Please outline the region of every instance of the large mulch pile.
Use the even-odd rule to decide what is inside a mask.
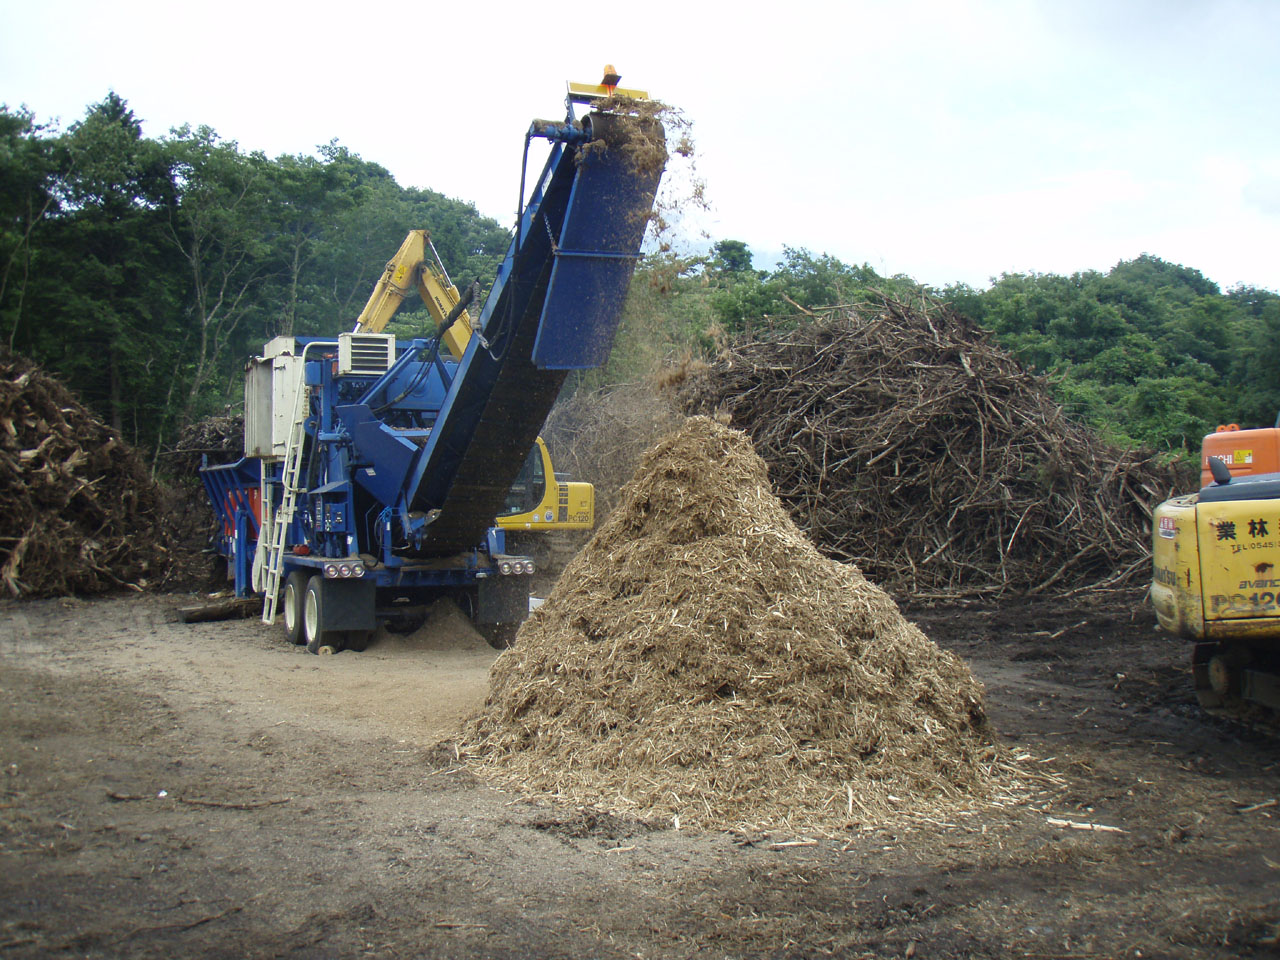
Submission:
[[[893,601],[854,568],[823,557],[804,537],[770,489],[765,467],[745,435],[706,417],[695,417],[648,452],[617,508],[562,576],[552,595],[530,618],[492,670],[489,700],[464,735],[464,750],[483,774],[522,790],[648,819],[707,827],[838,829],[900,812],[964,801],[993,787],[1000,764],[983,711],[981,688],[961,661],[942,651],[902,617]]]
[[[164,576],[168,567],[162,536],[163,495],[139,457],[119,436],[80,404],[62,384],[19,355],[0,353],[0,583],[6,595],[32,597],[98,593],[126,586],[141,588]]]
[[[805,320],[788,332],[730,342],[712,364],[686,379],[678,396],[686,413],[726,412],[735,426],[747,432],[768,464],[773,485],[803,531],[830,557],[855,562],[874,580],[903,598],[1068,594],[1134,584],[1149,577],[1151,511],[1188,480],[1147,453],[1116,449],[1064,415],[1042,377],[1032,375],[974,323],[929,298],[907,303],[884,298]]]

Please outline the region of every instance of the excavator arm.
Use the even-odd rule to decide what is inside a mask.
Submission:
[[[442,333],[442,341],[455,358],[461,358],[471,335],[469,316],[457,309],[462,298],[440,264],[427,230],[411,230],[392,259],[388,263],[356,322],[356,332],[380,333],[392,319],[412,290],[416,288],[437,327],[448,324]]]

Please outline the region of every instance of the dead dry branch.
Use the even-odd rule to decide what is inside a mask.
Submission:
[[[229,413],[222,415],[208,417],[190,424],[182,431],[174,448],[169,454],[167,466],[176,476],[196,476],[205,459],[212,465],[230,463],[240,459],[244,454],[244,422],[242,413]]]
[[[12,353],[0,355],[0,580],[6,595],[29,597],[98,593],[123,587],[139,589],[161,578],[167,569],[168,550],[162,539],[163,496],[138,456],[119,436],[82,406],[63,385],[30,362]]]
[[[1179,472],[1146,454],[1114,448],[1068,418],[1051,398],[1046,380],[1031,374],[972,322],[927,297],[910,304],[883,296],[863,305],[834,309],[783,334],[731,341],[711,366],[686,380],[679,400],[687,413],[727,412],[733,425],[747,432],[768,464],[771,480],[800,528],[832,558],[857,563],[869,577],[901,597],[926,598],[1014,595],[1057,595],[1129,585],[1148,577],[1151,509],[1180,487]]]
[[[563,470],[574,480],[594,483],[597,518],[606,517],[617,505],[621,488],[630,479],[646,450],[684,420],[669,399],[661,395],[650,383],[641,382],[576,393],[556,404],[543,431],[558,471]]]

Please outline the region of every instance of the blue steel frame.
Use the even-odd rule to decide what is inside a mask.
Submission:
[[[254,552],[260,532],[258,520],[251,507],[250,491],[259,489],[260,461],[246,457],[228,465],[208,466],[205,456],[205,464],[200,470],[201,479],[215,512],[218,526],[214,545],[218,553],[227,559],[237,596],[247,596],[251,591],[251,571]]]
[[[492,557],[505,555],[505,532],[496,526],[488,530],[484,545],[468,554],[455,566],[443,567],[398,556],[392,546],[405,527],[398,507],[385,507],[378,518],[384,530],[381,550],[353,540],[359,529],[355,516],[354,492],[350,478],[320,484],[300,495],[297,512],[286,538],[286,545],[304,545],[308,553],[285,552],[283,577],[295,569],[321,569],[326,562],[362,553],[378,557],[366,574],[380,588],[403,590],[468,587],[498,573]],[[429,341],[397,342],[398,359],[381,377],[337,377],[329,354],[307,362],[304,374],[308,385],[319,388],[319,397],[313,396],[305,430],[322,460],[322,476],[351,477],[352,435],[338,414],[348,408],[337,401],[341,384],[350,383],[362,402],[399,390],[421,372],[419,358]],[[201,479],[218,520],[215,550],[227,559],[237,596],[252,595],[252,566],[261,529],[251,504],[251,491],[259,490],[264,463],[256,458],[244,457],[232,464],[201,467]],[[448,364],[437,355],[430,361],[436,381],[408,402],[427,412],[437,407],[453,376]],[[283,462],[269,463],[265,481],[276,488],[274,499],[278,503]],[[333,344],[336,353],[337,341],[318,338],[299,338],[299,344]]]
[[[480,315],[478,329],[457,364],[440,358],[437,341],[421,340],[397,344],[398,358],[381,377],[336,376],[337,341],[299,338],[299,344],[334,344],[333,354],[305,361],[304,378],[312,393],[306,431],[313,443],[301,477],[320,481],[303,494],[286,542],[307,550],[286,552],[285,570],[322,567],[324,561],[361,555],[378,559],[367,570],[378,588],[393,590],[471,586],[496,573],[494,557],[505,554],[505,533],[492,526],[474,549],[449,561],[426,561],[398,554],[396,544],[413,544],[431,522],[429,505],[442,503],[466,456],[488,399],[509,368],[503,360],[519,326],[536,318],[536,333],[528,360],[539,370],[564,371],[598,365],[606,359],[644,233],[645,218],[661,172],[640,174],[611,152],[568,149],[590,138],[592,117],[577,124],[570,100],[565,124],[534,122],[525,138],[526,158],[531,137],[551,139],[552,149],[530,199],[521,211],[516,232]],[[280,486],[283,465],[276,460],[262,479],[260,461],[244,459],[232,465],[201,468],[202,479],[220,520],[218,550],[232,563],[237,595],[250,593],[253,554],[260,531],[247,494],[261,480]],[[381,544],[360,543],[365,524],[355,516],[357,483],[381,506],[377,521]],[[389,409],[391,414],[432,419],[428,429],[391,428],[379,414]]]

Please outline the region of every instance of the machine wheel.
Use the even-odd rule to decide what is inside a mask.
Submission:
[[[324,630],[324,613],[322,599],[322,574],[313,574],[307,582],[303,598],[302,632],[308,653],[324,655],[337,653],[343,646],[343,635],[340,631]]]
[[[513,645],[520,626],[520,622],[505,622],[494,624],[478,624],[477,628],[492,648],[500,650],[506,649]]]
[[[1231,644],[1223,644],[1207,662],[1207,671],[1210,690],[1226,699],[1238,698],[1241,694],[1243,670],[1250,665],[1252,658],[1247,647]]]
[[[347,631],[343,642],[342,649],[355,652],[364,652],[366,649],[373,635],[373,631],[361,630],[355,631]]]
[[[1206,713],[1240,723],[1271,722],[1268,718],[1273,710],[1266,700],[1255,695],[1245,700],[1245,672],[1259,668],[1255,650],[1240,643],[1198,643],[1193,654],[1193,675],[1197,700]]]
[[[283,622],[286,635],[291,644],[299,645],[306,642],[303,632],[303,608],[308,576],[304,570],[293,570],[286,580],[282,601]]]

